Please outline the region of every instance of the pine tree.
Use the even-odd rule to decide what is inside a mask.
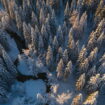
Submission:
[[[49,37],[49,42],[48,42],[51,47],[53,43],[53,36],[51,34]]]
[[[41,8],[40,13],[39,22],[40,20],[40,26],[45,23],[45,16],[43,8]]]
[[[2,58],[0,58],[0,77],[2,78],[2,82],[3,81],[7,84],[4,84],[4,86],[7,90],[8,88],[12,83],[14,80],[14,78],[11,74],[6,68]],[[2,85],[3,87],[3,84]]]
[[[69,77],[73,70],[73,66],[71,61],[70,60],[66,66],[64,73],[64,79],[67,79]]]
[[[44,44],[43,39],[41,35],[39,35],[38,46],[38,54],[43,54],[44,50]]]
[[[90,65],[91,64],[96,61],[98,50],[99,49],[97,47],[93,49],[93,52],[92,50],[88,58],[89,60]]]
[[[57,38],[60,46],[62,46],[63,39],[63,35],[61,26],[59,26],[57,32]]]
[[[48,35],[49,37],[51,35],[50,24],[49,20],[50,21],[49,17],[50,16],[46,17],[45,24]]]
[[[43,25],[42,24],[41,33],[44,43],[44,44],[46,50],[48,46],[48,34],[46,28],[46,27],[47,26]]]
[[[15,11],[16,24],[19,31],[22,32],[23,24],[21,16],[18,11]]]
[[[8,0],[1,0],[2,3],[7,12],[8,13],[9,13],[8,4]]]
[[[87,57],[84,61],[79,64],[79,74],[87,72],[89,66],[89,62]]]
[[[53,40],[53,53],[55,57],[57,55],[58,47],[59,49],[59,45],[56,35]]]
[[[105,72],[105,62],[104,62],[99,66],[98,71],[100,74],[104,74]]]
[[[95,65],[90,69],[89,69],[87,73],[87,77],[90,77],[95,75],[96,73],[96,65]]]
[[[63,52],[62,47],[59,47],[58,52],[56,58],[56,63],[60,62],[59,61],[63,56]]]
[[[79,25],[80,23],[80,29],[83,36],[81,36],[79,37],[83,39],[83,37],[84,37],[87,30],[87,16],[86,12],[84,13],[83,14],[81,17]]]
[[[69,3],[67,1],[66,7],[64,12],[65,20],[67,24],[68,27],[69,25],[70,12]]]
[[[76,6],[77,2],[78,1],[74,0],[71,2],[70,13],[71,13],[76,10]]]
[[[83,104],[84,105],[97,105],[97,100],[99,93],[100,92],[96,91],[92,93],[88,96]]]
[[[32,41],[32,45],[34,49],[34,50],[38,50],[38,43],[39,37],[37,33],[37,31],[36,33],[34,28],[31,28],[31,33]],[[35,28],[36,28],[36,27],[35,26]]]
[[[82,105],[83,99],[83,97],[81,93],[80,93],[75,97],[74,97],[72,102],[71,105]]]
[[[49,46],[47,51],[46,58],[46,64],[48,68],[48,69],[52,71],[53,58],[53,54],[51,46]]]
[[[23,32],[25,40],[26,45],[28,48],[28,46],[31,42],[31,27],[29,26],[24,22],[23,23]]]
[[[62,31],[64,38],[65,40],[68,33],[68,28],[66,23],[65,20],[62,27]]]
[[[99,61],[102,63],[104,63],[105,61],[105,52],[102,57],[101,57]]]
[[[80,62],[81,63],[85,58],[86,60],[87,50],[85,47],[85,46],[83,46],[79,54],[77,62],[77,66]]]
[[[100,74],[96,74],[95,76],[90,77],[90,79],[87,84],[86,87],[86,92],[91,93],[97,91],[98,87],[99,87],[100,79]]]
[[[86,80],[85,73],[84,73],[82,74],[81,74],[79,78],[77,80],[76,85],[76,89],[80,91],[81,90],[82,90],[85,84],[85,78]]]
[[[79,55],[80,48],[79,44],[80,46],[79,41],[77,41],[75,46],[74,53],[74,58],[75,64],[77,60]]]
[[[32,10],[31,20],[32,26],[35,27],[35,25],[38,25],[38,20],[36,15]]]
[[[71,30],[70,30],[69,34],[68,43],[68,47],[69,59],[70,57],[72,61],[74,58],[74,53],[73,55],[75,47],[75,43]]]
[[[11,19],[14,19],[15,15],[14,9],[15,1],[11,0],[13,1],[9,1],[8,3],[9,15]]]
[[[104,33],[103,33],[98,37],[97,42],[98,47],[101,47],[103,42],[105,39]]]
[[[52,12],[49,22],[50,24],[50,29],[52,33],[52,35],[56,35],[57,28],[57,24],[56,20],[55,11],[53,9]]]
[[[97,38],[96,37],[94,33],[92,32],[90,36],[90,38],[87,45],[87,49],[90,51],[95,47]]]
[[[58,63],[56,71],[57,73],[57,77],[58,79],[62,79],[63,78],[63,74],[64,64],[62,59],[60,59],[59,63]]]
[[[9,52],[10,48],[9,44],[7,40],[8,40],[8,36],[7,38],[8,34],[7,33],[1,30],[0,31],[0,43],[4,48],[7,52],[8,50]]]
[[[0,46],[1,51],[0,54],[2,54],[2,56],[6,65],[6,66],[8,70],[11,74],[12,76],[16,77],[17,73],[17,72],[16,68],[11,59],[1,45]]]
[[[68,52],[66,48],[63,53],[63,58],[64,64],[67,64],[68,60]]]

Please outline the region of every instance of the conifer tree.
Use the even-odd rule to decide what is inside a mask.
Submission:
[[[103,32],[99,37],[98,36],[97,43],[98,47],[101,47],[102,44],[105,39],[105,36]]]
[[[84,105],[97,105],[97,100],[99,93],[100,92],[96,91],[92,93],[88,96],[83,104]]]
[[[60,62],[59,61],[63,56],[63,52],[62,47],[59,47],[58,52],[56,58],[56,63]]]
[[[37,33],[36,33],[34,28],[31,28],[31,33],[32,41],[32,45],[34,49],[34,50],[38,50],[38,43],[39,37]],[[36,28],[36,27],[35,26],[35,28]]]
[[[51,46],[49,46],[47,51],[46,58],[46,64],[49,70],[52,70],[53,58],[53,54]]]
[[[0,46],[1,52],[0,53],[3,58],[5,63],[8,70],[14,78],[17,76],[17,72],[16,68],[11,59],[1,45]]]
[[[43,8],[41,8],[40,13],[39,22],[40,20],[40,25],[44,24],[45,20],[45,16]]]
[[[62,31],[64,38],[65,39],[68,33],[68,28],[66,22],[64,20],[64,23],[62,27]]]
[[[56,36],[54,36],[53,43],[53,53],[55,57],[57,55],[58,47],[59,49],[59,44]]]
[[[28,46],[31,42],[31,27],[29,26],[24,22],[23,25],[23,32],[26,45],[28,48]]]
[[[64,73],[64,79],[67,79],[70,75],[71,74],[73,69],[72,62],[70,60],[66,66]]]
[[[97,91],[98,87],[99,89],[100,78],[100,74],[96,74],[95,76],[90,77],[90,79],[87,84],[86,86],[86,90],[89,94],[90,93]]]
[[[102,57],[101,57],[99,61],[102,63],[104,63],[105,61],[105,52]]]
[[[67,64],[68,60],[68,52],[66,48],[63,53],[63,58],[64,64]]]
[[[55,11],[53,9],[52,12],[49,23],[50,23],[50,29],[52,33],[52,35],[56,35],[57,28],[57,24],[56,20]]]
[[[8,50],[9,52],[10,48],[9,44],[7,40],[8,40],[8,36],[7,38],[8,34],[7,33],[1,30],[0,31],[0,43],[4,48],[7,52]]]
[[[87,53],[87,48],[86,50],[85,46],[83,46],[79,54],[78,58],[77,63],[81,63],[86,57]]]
[[[69,20],[70,16],[69,18],[70,14],[70,10],[69,3],[67,1],[66,7],[64,11],[65,20],[67,24],[68,27],[69,25]]]
[[[104,74],[105,72],[105,62],[104,62],[99,66],[98,71],[100,74]]]
[[[83,97],[81,93],[79,94],[73,98],[73,100],[71,104],[72,105],[82,105],[83,99]]]
[[[63,78],[63,74],[64,64],[62,59],[60,59],[59,64],[58,62],[56,73],[57,71],[57,77],[58,79],[62,79]]]
[[[0,58],[0,77],[2,78],[2,82],[3,81],[7,84],[2,85],[4,84],[1,85],[4,86],[7,90],[9,86],[13,83],[14,79],[15,78],[11,75],[11,71],[10,73],[6,68],[2,58]]]
[[[20,29],[21,33],[22,31],[23,24],[21,16],[18,11],[15,11],[16,24],[19,31]]]
[[[57,32],[57,37],[59,38],[57,38],[60,46],[62,46],[63,39],[63,35],[61,26],[59,26]]]
[[[43,54],[44,50],[44,44],[43,39],[41,35],[39,35],[38,46],[38,54]]]
[[[81,90],[82,90],[85,84],[85,73],[84,73],[82,74],[81,74],[79,78],[77,80],[76,85],[76,89],[80,91]]]
[[[73,53],[74,53],[75,46],[75,42],[71,31],[71,29],[69,33],[68,44],[68,50],[69,56],[71,59],[72,61],[74,57]]]
[[[89,62],[87,57],[84,61],[79,64],[79,74],[87,72],[89,66]]]
[[[76,6],[77,2],[78,1],[74,0],[71,2],[70,13],[72,13],[75,9],[76,11]]]
[[[90,77],[95,75],[96,73],[96,65],[93,66],[93,67],[89,69],[87,73],[87,77]]]
[[[32,10],[31,20],[32,26],[35,27],[35,25],[38,25],[38,20],[36,15]]]
[[[93,63],[96,59],[98,51],[98,48],[97,47],[93,49],[93,52],[92,50],[88,58],[89,59],[89,63]]]
[[[46,27],[47,26],[43,25],[42,24],[41,33],[44,43],[45,49],[47,49],[48,43],[48,34],[46,28]]]

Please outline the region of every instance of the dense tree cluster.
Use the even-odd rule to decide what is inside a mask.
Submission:
[[[0,73],[0,102],[5,99],[7,90],[7,86],[9,86],[11,79],[16,78],[17,72],[16,67],[15,69],[14,63],[8,55],[7,51],[9,50],[9,45],[7,42],[7,36],[6,32],[11,32],[15,33],[15,37],[17,37],[24,42],[25,48],[29,50],[28,54],[20,58],[25,60],[28,67],[33,67],[31,69],[35,71],[36,66],[34,62],[37,57],[50,72],[56,72],[56,76],[58,80],[62,81],[63,80],[67,80],[73,74],[75,78],[75,85],[77,90],[79,91],[83,90],[90,94],[86,100],[82,105],[96,105],[96,99],[101,88],[104,84],[105,80],[105,46],[104,48],[105,42],[105,0],[19,0],[0,0],[4,8],[4,14],[0,16]],[[72,105],[81,105],[82,101],[82,94],[78,94],[72,101]],[[62,20],[60,19],[59,14],[63,12]],[[64,6],[64,10],[60,8]],[[32,62],[34,65],[30,66]],[[2,30],[4,32],[2,35]]]

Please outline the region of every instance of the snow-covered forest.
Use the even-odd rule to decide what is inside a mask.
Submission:
[[[105,0],[0,0],[0,105],[105,105]]]

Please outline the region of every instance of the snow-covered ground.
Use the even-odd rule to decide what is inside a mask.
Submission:
[[[9,95],[8,93],[9,101],[8,99],[8,104],[0,104],[1,105],[37,105],[39,102],[44,101],[43,95],[44,96],[46,92],[46,86],[44,82],[45,81],[38,79],[40,80],[29,80],[23,83],[21,82],[16,81],[16,83],[12,85],[11,93]]]
[[[50,105],[56,104],[54,105],[71,105],[72,99],[77,95],[78,95],[79,92],[76,90],[75,85],[75,81],[73,75],[69,75],[71,76],[66,80],[57,80],[56,76],[55,75],[54,73],[53,75],[54,81],[52,82],[51,93],[50,98],[51,96],[51,103],[54,103]],[[85,97],[85,94],[84,95]]]

